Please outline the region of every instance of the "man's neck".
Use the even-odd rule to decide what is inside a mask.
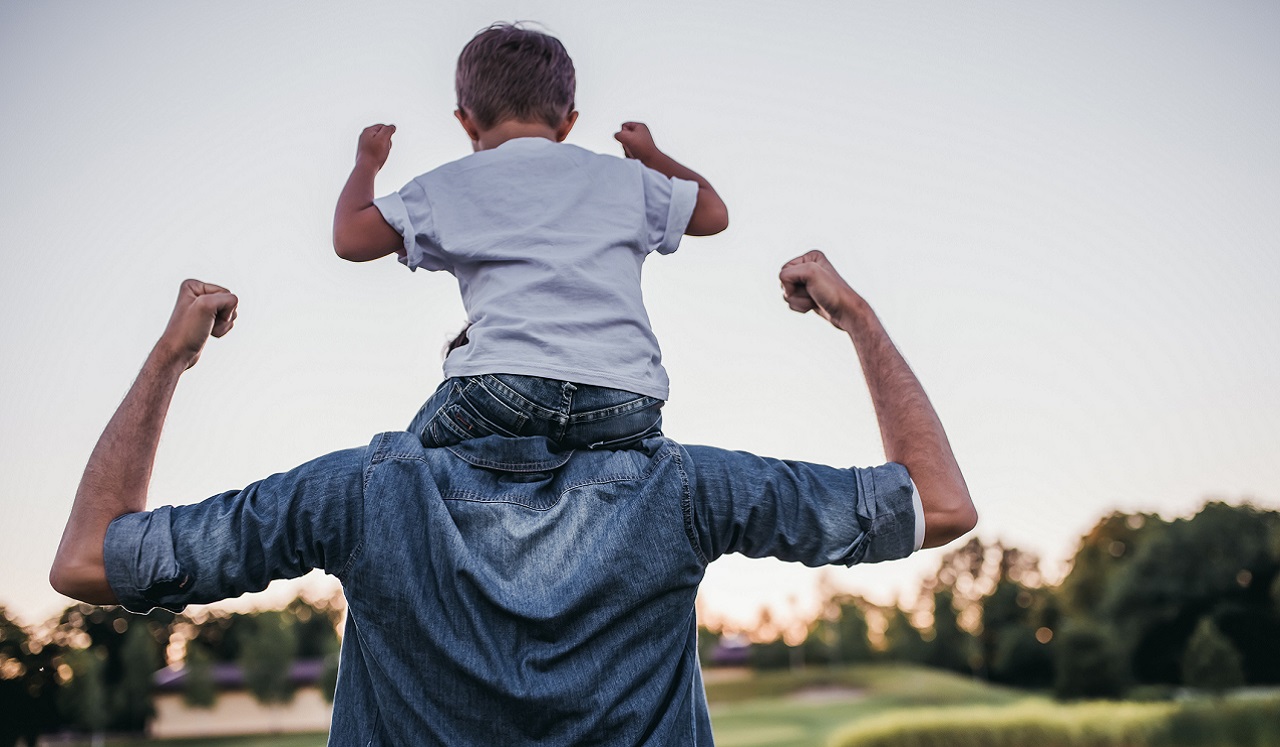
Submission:
[[[555,142],[559,141],[557,129],[543,122],[526,122],[514,120],[508,120],[499,123],[490,128],[479,132],[479,137],[475,144],[475,150],[480,151],[494,149],[506,142],[517,138],[540,137]]]

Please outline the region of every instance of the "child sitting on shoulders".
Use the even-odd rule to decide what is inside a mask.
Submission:
[[[668,396],[668,380],[641,296],[641,266],[648,253],[674,253],[683,235],[712,235],[727,228],[727,208],[708,182],[658,149],[645,125],[628,121],[616,135],[626,158],[597,154],[563,142],[576,122],[574,66],[562,44],[551,35],[509,24],[496,24],[478,33],[463,49],[456,68],[457,118],[471,141],[474,154],[422,174],[391,195],[374,200],[374,179],[389,155],[394,126],[374,125],[361,132],[355,166],[338,200],[334,224],[334,251],[346,260],[362,262],[397,253],[409,269],[446,270],[457,278],[469,321],[466,344],[451,350],[444,363],[445,380],[409,425],[427,446],[444,446],[487,435],[547,436],[561,448],[628,448],[661,431],[660,409]]]

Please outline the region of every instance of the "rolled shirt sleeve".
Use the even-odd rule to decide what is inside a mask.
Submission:
[[[157,606],[178,612],[189,603],[208,603],[263,589],[274,579],[297,577],[317,567],[340,578],[358,549],[363,525],[363,484],[368,462],[365,449],[354,449],[326,455],[285,473],[274,475],[240,490],[223,493],[196,504],[123,515],[111,522],[103,545],[107,579],[121,605],[138,614]]]
[[[642,166],[645,206],[649,249],[660,254],[669,254],[676,251],[687,228],[697,201],[698,184],[692,181],[666,176],[654,170]]]
[[[451,270],[451,264],[441,246],[434,224],[432,206],[424,187],[415,180],[405,185],[400,191],[375,199],[374,204],[380,212],[384,220],[402,236],[405,254],[398,259],[412,271],[420,267],[431,271]]]
[[[811,566],[881,562],[906,557],[918,548],[917,535],[923,528],[918,517],[913,484],[903,465],[892,463],[876,467],[843,469],[814,464],[765,458],[741,452],[729,452],[708,447],[688,447],[691,460],[690,490],[693,530],[708,563],[726,553],[736,552],[752,557],[774,557]]]

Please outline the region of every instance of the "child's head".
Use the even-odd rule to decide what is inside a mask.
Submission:
[[[561,126],[574,110],[576,80],[573,63],[560,41],[549,35],[513,24],[497,23],[481,31],[463,48],[458,61],[456,79],[458,108],[480,127],[487,129],[509,120],[544,123],[553,128]]]

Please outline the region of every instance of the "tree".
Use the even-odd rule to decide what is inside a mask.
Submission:
[[[885,649],[884,654],[888,660],[919,664],[926,663],[930,655],[930,646],[925,640],[920,630],[913,625],[906,614],[897,605],[886,609]]]
[[[102,647],[67,651],[63,659],[71,671],[71,677],[62,687],[59,698],[62,710],[69,718],[73,726],[94,735],[93,740],[95,745],[102,745],[102,733],[110,722],[110,713],[104,678],[106,651]]]
[[[1280,573],[1278,573],[1272,583],[1270,593],[1274,615],[1280,616]],[[1276,555],[1280,558],[1280,551]]]
[[[41,732],[52,730],[57,723],[56,704],[58,684],[53,675],[57,668],[57,647],[36,642],[19,623],[9,617],[5,608],[0,605],[0,715],[0,747],[10,747],[22,739],[29,745],[35,745]]]
[[[1154,514],[1127,514],[1116,512],[1103,518],[1083,537],[1071,563],[1071,570],[1060,586],[1060,594],[1067,612],[1072,616],[1096,619],[1108,590],[1123,569],[1167,527],[1167,523]]]
[[[1037,630],[1024,624],[1004,627],[999,634],[989,668],[989,676],[992,681],[1021,687],[1039,688],[1051,686],[1054,681],[1054,664],[1051,645],[1037,637]]]
[[[832,620],[819,619],[814,622],[801,645],[801,650],[803,663],[807,665],[825,665],[833,663],[835,659],[837,642],[836,624]]]
[[[980,601],[982,612],[982,628],[977,638],[980,660],[979,674],[987,679],[994,679],[992,669],[999,645],[1012,637],[1017,637],[1026,629],[1032,597],[1030,592],[1017,583],[1002,577],[990,594]]]
[[[1059,699],[1117,698],[1123,694],[1127,686],[1127,677],[1118,648],[1104,629],[1092,623],[1080,622],[1063,630],[1056,644],[1054,692]]]
[[[707,627],[700,624],[697,631],[697,647],[700,663],[705,667],[711,665],[713,655],[721,640],[721,635]]]
[[[934,593],[934,639],[931,644],[927,663],[931,666],[967,674],[972,672],[971,662],[972,654],[972,637],[960,628],[956,611],[952,603],[953,597],[950,591],[940,590]]]
[[[1182,659],[1183,682],[1187,686],[1220,694],[1226,690],[1244,685],[1244,678],[1241,655],[1209,616],[1201,619],[1189,641]]]
[[[1028,568],[1037,568],[1038,564],[1033,557],[1012,549],[1003,551],[998,582],[992,592],[982,600],[982,630],[979,638],[982,654],[983,674],[991,681],[1022,687],[1047,687],[1053,682],[1053,661],[1049,646],[1060,615],[1058,604],[1050,590],[1040,586],[1028,586],[1014,579],[1010,569],[1020,564]],[[1033,576],[1038,580],[1039,574],[1037,569]],[[1033,574],[1022,574],[1023,579]]]
[[[199,708],[211,708],[216,702],[218,691],[212,675],[212,659],[206,647],[194,640],[187,643],[184,665],[185,673],[183,685],[183,699],[188,706]]]
[[[102,684],[109,696],[108,705],[111,716],[108,728],[119,730],[142,730],[150,710],[150,689],[152,676],[163,660],[162,653],[167,645],[175,615],[167,610],[157,609],[143,616],[134,615],[119,607],[96,607],[82,603],[68,608],[61,615],[57,626],[52,632],[52,643],[65,649],[91,648],[103,654]],[[125,649],[129,631],[136,626],[144,628],[151,638],[150,654],[146,653],[136,638],[133,651],[127,655]]]
[[[766,643],[756,643],[751,646],[749,653],[749,661],[752,668],[758,670],[775,670],[786,669],[792,666],[794,659],[792,649],[781,636],[774,640]]]
[[[152,693],[154,673],[161,667],[163,659],[157,638],[152,632],[145,618],[135,618],[128,624],[120,652],[121,678],[112,689],[115,722],[132,731],[144,731],[147,722],[154,714]]]
[[[296,598],[285,607],[285,616],[293,618],[297,641],[296,655],[298,659],[321,659],[338,650],[339,646],[337,628],[342,612],[333,601],[310,602],[301,598]]]
[[[1176,684],[1182,680],[1180,655],[1202,617],[1209,615],[1242,655],[1246,682],[1264,684],[1280,682],[1280,619],[1270,597],[1270,587],[1280,570],[1280,557],[1276,557],[1274,539],[1280,514],[1246,505],[1235,506],[1211,501],[1193,518],[1175,520],[1138,551],[1137,555],[1118,575],[1103,598],[1101,617],[1119,633],[1119,640],[1130,661],[1135,677],[1142,682]]]
[[[319,687],[323,696],[327,702],[331,704],[335,698],[337,684],[339,676],[340,662],[340,654],[336,652],[328,655],[325,659],[325,665],[319,683]]]
[[[252,615],[237,613],[214,613],[196,625],[196,634],[194,640],[205,646],[214,662],[234,662],[240,660],[243,643],[253,635],[254,619]]]
[[[833,658],[836,663],[847,664],[865,662],[871,660],[871,649],[868,635],[869,629],[863,604],[859,599],[848,598],[839,605],[839,617],[834,624],[835,640],[833,648]]]
[[[293,699],[294,686],[290,676],[297,648],[296,632],[291,617],[280,611],[261,612],[253,616],[253,634],[243,641],[240,662],[245,678],[246,686],[258,701],[264,704],[288,703]]]

